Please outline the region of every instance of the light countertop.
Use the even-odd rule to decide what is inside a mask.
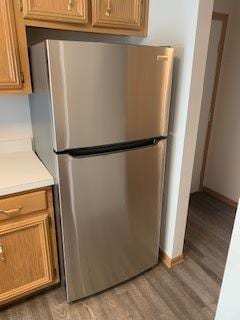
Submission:
[[[49,186],[54,184],[53,178],[33,151],[26,148],[21,151],[15,152],[6,152],[0,153],[0,196],[2,196],[38,188]]]

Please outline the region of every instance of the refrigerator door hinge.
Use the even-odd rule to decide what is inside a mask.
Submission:
[[[21,71],[21,82],[24,83],[25,81],[24,73]]]
[[[22,13],[23,10],[23,1],[21,0],[19,0],[19,8]]]

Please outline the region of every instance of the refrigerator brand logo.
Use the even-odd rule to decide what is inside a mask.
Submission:
[[[168,60],[168,56],[162,55],[157,55],[157,61],[167,61]]]

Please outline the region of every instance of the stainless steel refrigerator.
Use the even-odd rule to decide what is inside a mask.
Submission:
[[[169,111],[170,92],[172,79],[173,48],[162,47],[48,40],[32,47],[30,51],[33,86],[33,93],[30,98],[35,150],[54,177],[59,196],[59,209],[55,212],[60,219],[67,300],[71,301],[91,295],[129,279],[152,267],[158,263],[160,224]]]

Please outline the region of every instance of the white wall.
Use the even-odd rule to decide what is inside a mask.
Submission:
[[[30,118],[29,105],[27,96],[8,96],[4,97],[0,97],[0,141],[4,141],[22,139],[32,137],[32,131]]]
[[[160,246],[163,251],[170,257],[174,257],[182,254],[182,249],[185,230],[185,221],[187,214],[187,203],[184,208],[179,208],[181,175],[183,157],[184,143],[189,102],[189,95],[193,62],[194,49],[199,5],[198,1],[188,0],[183,1],[179,7],[179,0],[174,1],[161,1],[162,8],[160,11],[157,2],[151,7],[150,15],[155,19],[150,19],[150,29],[151,27],[150,37],[147,42],[162,45],[169,44],[175,48],[175,60],[173,88],[170,118],[170,124],[168,144],[167,161],[165,191],[163,210],[162,228]],[[178,241],[178,248],[174,251],[174,244],[176,240],[177,216],[178,214],[182,220],[179,226],[181,230]],[[160,14],[161,10],[164,13],[160,18]]]
[[[240,320],[240,307],[239,298],[240,278],[239,266],[240,256],[240,201],[236,216],[233,231],[230,244],[224,273],[223,280],[221,288],[220,293],[215,320]]]
[[[240,66],[239,62],[240,52],[240,40],[239,36],[240,22],[240,3],[236,0],[232,16],[232,21],[229,26],[229,37],[222,67],[222,72],[216,104],[216,110],[211,139],[204,183],[206,186],[223,195],[237,202],[240,195],[240,169],[239,165],[240,153],[240,144],[239,140],[240,124],[240,93],[239,89],[240,77]]]
[[[193,165],[197,136],[197,132],[201,106],[205,68],[206,64],[208,43],[209,38],[212,12],[213,5],[213,1],[200,0],[199,5],[198,16],[196,28],[196,34],[194,38],[192,69],[190,75],[190,86],[187,104],[185,111],[186,113],[186,125],[183,137],[184,140],[183,145],[183,151],[175,149],[176,152],[182,152],[181,168],[178,191],[178,196],[176,210],[175,231],[172,240],[173,247],[172,252],[172,257],[175,257],[182,253],[184,241],[186,223],[188,208],[190,189]],[[174,190],[175,178],[173,175],[172,180],[173,188],[168,191],[172,192]],[[175,163],[175,168],[177,167],[178,163]],[[183,108],[179,110],[183,113]]]
[[[170,128],[167,161],[166,184],[164,201],[163,220],[161,235],[161,248],[171,257],[179,256],[182,252],[184,239],[189,195],[195,144],[197,134],[196,129],[199,117],[202,88],[206,58],[211,16],[213,0],[182,0],[180,5],[178,0],[151,0],[150,5],[149,28],[149,35],[147,39],[142,40],[131,38],[118,39],[115,41],[137,42],[156,45],[172,45],[175,49],[175,60],[173,88],[170,121]],[[99,37],[103,39],[110,38],[113,42],[114,37],[107,37]]]

